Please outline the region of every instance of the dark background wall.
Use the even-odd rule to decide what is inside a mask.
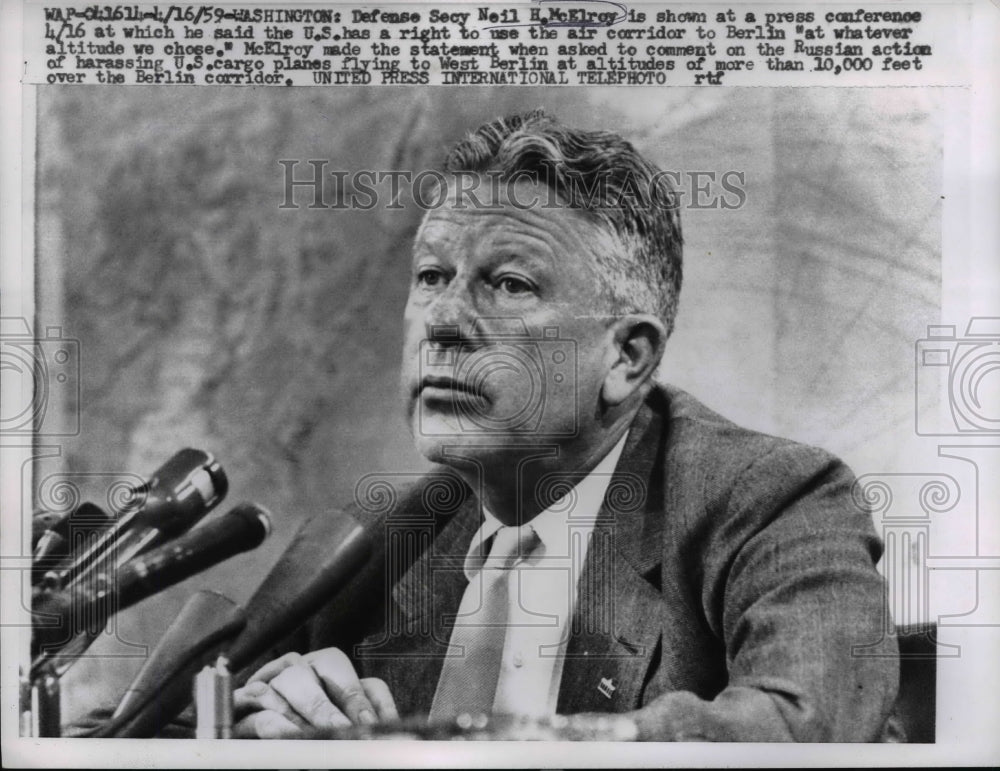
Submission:
[[[859,89],[363,89],[51,88],[39,90],[38,326],[58,324],[81,344],[81,398],[59,406],[81,412],[81,434],[65,440],[35,468],[38,481],[71,474],[85,495],[100,499],[115,474],[147,474],[181,446],[216,452],[232,480],[228,504],[249,498],[275,513],[276,535],[263,546],[126,613],[66,678],[66,713],[71,716],[121,691],[141,663],[141,645],[153,644],[193,589],[211,585],[239,601],[247,599],[303,517],[349,499],[359,477],[374,470],[420,470],[425,464],[411,449],[396,402],[396,373],[410,244],[420,213],[415,207],[361,211],[280,209],[284,191],[280,159],[327,159],[329,169],[431,169],[460,134],[499,114],[542,106],[573,125],[618,130],[664,169],[745,173],[746,204],[738,210],[685,209],[685,288],[663,375],[745,425],[824,446],[843,456],[859,474],[903,468],[913,443],[913,344],[938,317],[940,290],[940,104],[926,94]]]

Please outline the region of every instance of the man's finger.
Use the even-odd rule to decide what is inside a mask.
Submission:
[[[353,724],[368,725],[378,722],[378,717],[374,706],[367,696],[350,659],[340,650],[333,647],[310,653],[304,657],[319,677],[326,691],[334,702]]]
[[[285,669],[302,663],[303,659],[302,655],[298,653],[293,652],[284,655],[266,664],[259,669],[247,680],[247,684],[258,681],[268,682]]]
[[[313,726],[325,728],[345,726],[352,724],[325,690],[313,669],[307,664],[286,668],[270,681],[269,686],[285,699],[295,712]]]
[[[239,719],[249,712],[264,711],[272,711],[282,715],[293,723],[304,728],[308,723],[301,718],[282,696],[271,688],[268,684],[261,681],[256,681],[234,691],[233,698],[234,715]]]
[[[244,738],[276,739],[289,738],[301,735],[303,729],[281,714],[268,710],[253,713],[237,723],[233,728],[233,738]]]
[[[360,681],[369,700],[373,704],[380,721],[395,721],[399,719],[398,711],[388,685],[382,680],[378,678],[365,678]]]

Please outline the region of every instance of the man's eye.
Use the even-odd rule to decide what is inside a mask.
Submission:
[[[424,268],[417,272],[416,280],[418,285],[423,287],[430,288],[441,286],[445,283],[445,276],[441,270],[429,268]]]
[[[532,285],[525,280],[515,276],[502,276],[497,283],[498,287],[507,294],[523,294],[533,291]]]

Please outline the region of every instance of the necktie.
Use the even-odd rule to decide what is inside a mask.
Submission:
[[[431,720],[450,718],[463,713],[476,714],[491,712],[498,682],[507,628],[510,571],[526,558],[539,542],[538,536],[528,524],[520,528],[502,527],[495,535],[489,553],[481,568],[470,580],[462,599],[430,713]]]

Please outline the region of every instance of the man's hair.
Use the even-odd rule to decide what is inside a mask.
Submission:
[[[664,322],[668,336],[672,333],[682,278],[682,236],[676,196],[664,173],[643,158],[631,144],[612,132],[579,130],[565,126],[540,110],[496,119],[475,129],[449,151],[444,164],[447,172],[493,173],[504,179],[528,177],[548,186],[571,207],[586,211],[612,232],[623,247],[610,254],[599,254],[597,269],[615,315],[638,311],[656,315]]]

